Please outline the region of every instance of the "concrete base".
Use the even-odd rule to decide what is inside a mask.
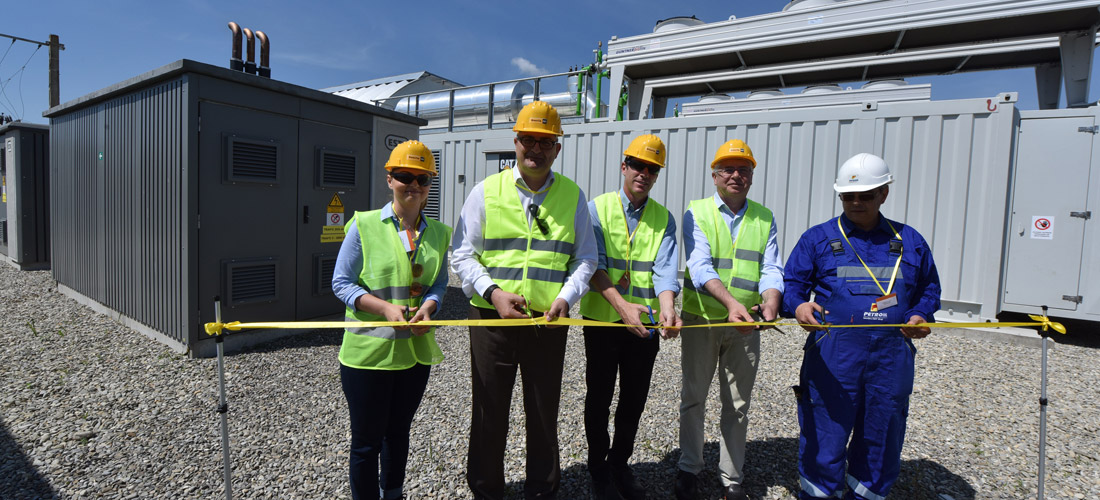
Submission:
[[[223,343],[223,350],[226,355],[238,353],[248,350],[253,347],[288,337],[319,330],[303,330],[268,329],[266,330],[251,330],[228,333],[225,337]],[[206,358],[217,357],[217,344],[215,338],[204,333],[200,341],[191,346],[189,356],[193,358]],[[343,321],[343,315],[311,319],[310,321]]]
[[[1002,327],[1000,328],[937,328],[932,330],[932,335],[948,335],[977,340],[1001,342],[1010,344],[1037,347],[1042,347],[1042,338],[1035,329],[1016,327]],[[1052,347],[1057,343],[1052,340],[1047,347]],[[997,323],[989,323],[994,326]]]
[[[125,326],[149,338],[165,344],[175,352],[181,354],[187,352],[186,346],[178,340],[169,337],[139,322],[135,319],[120,313],[58,282],[57,290],[64,295],[100,314],[114,319]]]

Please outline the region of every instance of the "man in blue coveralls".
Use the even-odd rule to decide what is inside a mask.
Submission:
[[[915,349],[911,340],[926,337],[931,329],[919,325],[933,320],[933,313],[940,308],[940,284],[929,246],[915,229],[882,216],[878,210],[887,198],[892,176],[883,158],[861,152],[843,163],[834,186],[842,202],[843,214],[804,232],[790,256],[784,270],[785,289],[784,306],[809,332],[797,391],[800,429],[800,498],[885,498],[898,476],[910,395],[913,387]],[[906,324],[906,327],[828,328],[829,324]]]

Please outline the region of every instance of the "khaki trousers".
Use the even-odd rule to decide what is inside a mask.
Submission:
[[[718,382],[721,405],[720,430],[720,465],[721,479],[724,487],[732,483],[742,484],[750,399],[758,368],[760,355],[760,339],[758,331],[745,335],[731,327],[686,329],[682,331],[682,390],[680,410],[680,439],[681,457],[678,464],[680,469],[696,475],[705,467],[703,459],[705,403],[710,384],[717,367],[719,374]],[[683,313],[684,324],[706,324],[707,320],[689,313]]]

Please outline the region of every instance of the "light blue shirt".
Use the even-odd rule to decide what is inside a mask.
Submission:
[[[689,207],[684,216],[683,223],[683,236],[687,259],[686,264],[696,289],[703,289],[707,281],[720,278],[712,263],[709,243],[703,232],[694,222],[694,217]],[[777,243],[777,227],[773,216],[764,254],[758,293],[774,288],[781,293],[784,291],[783,270]],[[716,193],[712,198],[717,205],[721,217],[728,227],[735,243],[739,227],[748,205],[747,200],[735,214]]]
[[[338,254],[332,281],[332,288],[336,296],[350,308],[355,309],[355,300],[370,291],[358,283],[363,263],[363,254],[357,224],[350,224]],[[442,306],[442,298],[446,291],[449,276],[448,271],[447,255],[445,249],[441,249],[442,262],[439,272],[434,282],[426,291],[422,302],[433,299],[437,304],[437,312]],[[398,221],[393,210],[391,201],[381,209],[380,218],[397,231],[397,226],[392,223]],[[423,232],[427,227],[427,222],[421,214],[421,221],[418,231]]]
[[[664,291],[672,290],[674,294],[680,293],[680,287],[677,277],[677,269],[678,259],[676,235],[676,223],[670,211],[667,224],[656,256],[652,273],[655,291],[659,295]],[[598,251],[597,270],[607,270],[607,265],[605,240],[595,201],[589,201],[588,208]],[[639,223],[649,199],[639,208],[635,209],[621,188],[619,194],[627,224],[628,231],[633,233]]]

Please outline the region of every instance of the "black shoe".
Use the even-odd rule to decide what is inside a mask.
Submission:
[[[746,500],[748,499],[747,495],[744,490],[740,484],[730,484],[725,490],[725,500]]]
[[[597,500],[623,500],[616,488],[607,472],[603,470],[603,473],[594,473],[590,476],[591,480],[591,489],[592,497]]]
[[[631,468],[626,464],[618,466],[612,466],[611,471],[611,478],[614,485],[620,495],[627,500],[645,500],[646,496],[646,491],[636,479]]]
[[[674,490],[677,500],[696,500],[699,494],[698,479],[696,475],[683,470],[679,470],[676,479]]]

